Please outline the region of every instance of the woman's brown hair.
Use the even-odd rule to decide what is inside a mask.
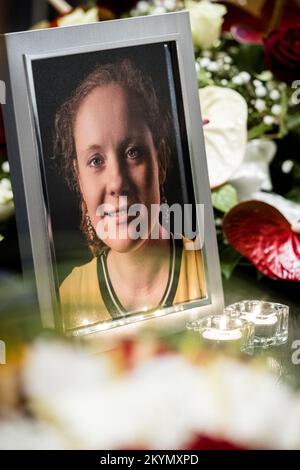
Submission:
[[[91,250],[94,255],[101,253],[105,245],[97,236],[88,216],[85,203],[81,195],[78,181],[76,160],[77,160],[74,138],[74,126],[77,113],[82,102],[95,88],[113,84],[119,85],[135,98],[140,105],[140,109],[150,130],[157,153],[161,184],[163,184],[169,164],[171,146],[169,140],[170,130],[170,120],[167,113],[163,111],[161,106],[151,78],[147,76],[129,59],[124,59],[114,63],[97,65],[79,85],[68,100],[64,102],[56,114],[55,119],[54,156],[70,188],[76,191],[81,201],[81,230],[85,233]]]

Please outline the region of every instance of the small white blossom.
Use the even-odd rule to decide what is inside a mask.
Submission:
[[[259,80],[255,79],[253,82],[253,83],[255,87],[259,87],[263,86],[263,83]]]
[[[222,79],[220,82],[222,86],[227,86],[228,84],[228,80],[226,79]]]
[[[230,65],[229,64],[225,64],[224,66],[224,70],[227,71],[231,70],[230,69]]]
[[[0,182],[0,187],[3,189],[7,190],[11,190],[11,181],[7,178],[3,178]]]
[[[265,110],[266,106],[266,105],[265,101],[261,99],[257,99],[255,102],[255,108],[260,112]]]
[[[154,10],[152,10],[152,14],[155,15],[163,14],[167,12],[166,11],[165,7],[161,6],[157,6],[159,7],[154,8]]]
[[[280,115],[282,110],[282,107],[280,105],[276,104],[274,104],[271,108],[272,115],[273,113],[276,116]]]
[[[286,174],[290,173],[294,166],[294,162],[291,160],[286,160],[282,163],[281,168],[282,172]]]
[[[264,115],[263,122],[267,125],[272,125],[274,122],[275,121],[274,116],[266,115],[265,117]]]
[[[200,70],[200,66],[199,62],[195,62],[195,67],[197,74]]]
[[[220,68],[218,64],[216,63],[218,62],[210,62],[210,63],[207,68],[209,71],[213,72],[217,72]]]
[[[243,83],[243,81],[240,75],[237,75],[233,77],[232,82],[236,85],[242,85]]]
[[[164,4],[165,8],[167,8],[169,10],[174,10],[176,8],[176,4],[177,4],[176,0],[164,0]]]
[[[232,62],[232,58],[230,56],[226,55],[224,58],[224,63],[229,64],[233,63]]]
[[[202,52],[203,57],[211,58],[212,54],[211,51],[207,50],[206,50]]]
[[[208,66],[210,63],[211,62],[209,58],[208,57],[204,57],[200,59],[199,62],[201,66],[202,67],[204,68],[208,67]]]
[[[248,72],[244,71],[243,71],[239,74],[242,79],[244,83],[248,83],[250,80],[251,76]]]
[[[281,82],[278,87],[279,87],[280,91],[281,89],[282,91],[286,89],[287,85],[283,82]]]
[[[271,90],[270,94],[270,98],[275,101],[279,99],[280,97],[280,92],[276,89],[272,89],[274,90]]]
[[[5,173],[9,173],[10,171],[9,165],[8,161],[5,161],[2,165],[2,171]]]
[[[266,88],[262,86],[255,88],[255,93],[257,97],[261,98],[266,96],[267,92]]]
[[[149,9],[149,3],[146,1],[139,1],[136,6],[136,11],[137,9],[138,13],[146,13]]]

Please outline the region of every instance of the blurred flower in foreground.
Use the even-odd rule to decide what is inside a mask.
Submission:
[[[245,156],[247,140],[247,118],[248,110],[246,101],[239,93],[232,89],[213,86],[208,86],[199,90],[200,103],[203,116],[210,121],[204,128],[204,133],[210,184],[212,188],[219,186],[227,182],[230,178],[240,166]]]
[[[171,352],[142,361],[136,362],[133,368],[117,372],[118,368],[112,356],[90,357],[86,352],[62,343],[41,341],[32,347],[21,369],[20,383],[24,409],[14,410],[10,418],[7,409],[6,418],[0,421],[0,449],[37,449],[42,448],[65,449],[131,449],[135,448],[152,449],[193,449],[208,445],[212,448],[232,447],[259,448],[300,448],[300,398],[284,386],[276,384],[275,377],[261,367],[228,359],[220,359],[200,364],[190,362],[177,354]],[[24,406],[30,413],[30,418],[26,418]]]
[[[212,3],[210,1],[204,0],[197,2],[192,0],[188,0],[186,3],[186,7],[190,13],[191,26],[194,44],[197,47],[205,48],[210,48],[218,45],[224,16],[227,10],[225,6],[220,4]]]

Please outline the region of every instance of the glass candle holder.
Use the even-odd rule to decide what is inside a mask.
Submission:
[[[284,344],[288,338],[288,327],[289,307],[282,304],[264,301],[254,300],[246,300],[232,304],[226,308],[226,312],[231,316],[245,320],[250,321],[254,324],[255,333],[254,340],[254,346],[265,347]]]
[[[212,315],[190,322],[188,322],[186,326],[188,330],[192,330],[198,332],[204,345],[208,347],[226,348],[226,350],[239,351],[245,352],[251,354],[253,350],[254,330],[254,326],[252,323],[240,318],[225,314],[223,315]]]

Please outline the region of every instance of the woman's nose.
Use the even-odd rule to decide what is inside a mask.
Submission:
[[[113,196],[118,196],[126,194],[128,190],[128,182],[125,173],[125,169],[122,165],[119,158],[115,157],[110,159],[108,166],[107,179],[107,193]]]

